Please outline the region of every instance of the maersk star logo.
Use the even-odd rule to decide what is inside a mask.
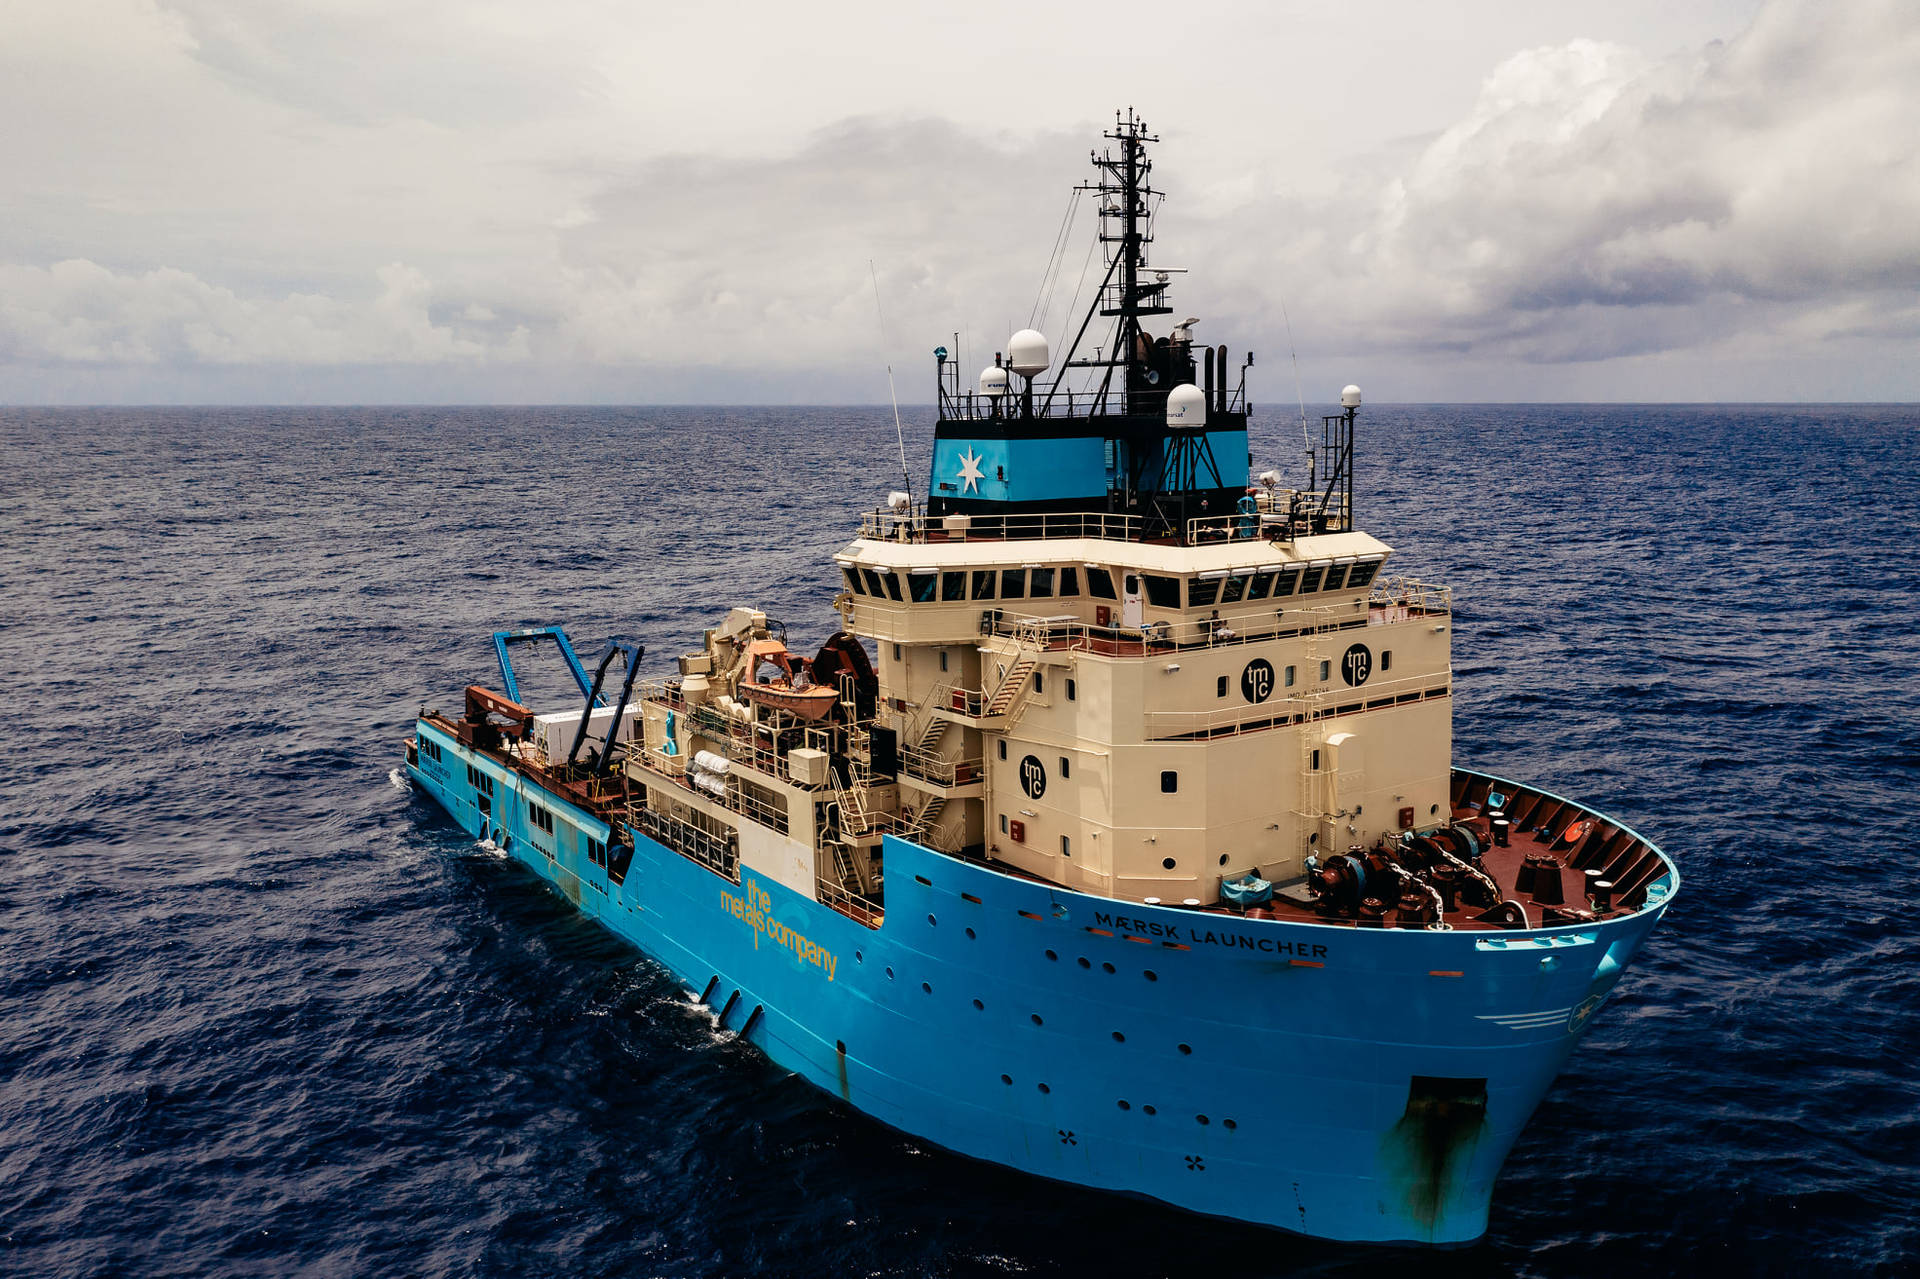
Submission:
[[[960,457],[961,467],[958,477],[962,482],[964,492],[978,492],[979,481],[985,476],[979,464],[982,459],[970,449]]]

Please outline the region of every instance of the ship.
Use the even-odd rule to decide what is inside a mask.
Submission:
[[[1328,1240],[1458,1247],[1483,1237],[1501,1165],[1563,1065],[1680,887],[1675,863],[1625,823],[1547,789],[1454,763],[1450,590],[1393,573],[1393,548],[1358,528],[1353,489],[1358,387],[1309,434],[1296,485],[1255,467],[1248,445],[1250,354],[1201,343],[1169,303],[1174,269],[1153,269],[1152,133],[1134,112],[1117,113],[1081,189],[1096,207],[1105,273],[1057,368],[1043,334],[1022,330],[973,381],[943,346],[933,353],[938,415],[926,488],[879,493],[834,561],[834,631],[811,655],[759,607],[732,606],[662,673],[642,674],[644,646],[615,640],[590,673],[559,626],[494,634],[500,686],[468,685],[453,713],[423,708],[405,748],[407,777],[472,837],[490,842],[677,977],[729,1033],[863,1115],[957,1155],[1189,1212]],[[514,665],[550,648],[578,691],[556,707],[528,706]]]

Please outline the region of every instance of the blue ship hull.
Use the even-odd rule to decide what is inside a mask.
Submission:
[[[1336,1240],[1461,1246],[1485,1233],[1492,1189],[1506,1155],[1590,1020],[1679,887],[1671,863],[1639,912],[1583,926],[1504,932],[1434,931],[1253,919],[1116,902],[1021,879],[889,838],[885,924],[873,930],[742,866],[737,883],[633,831],[635,856],[622,884],[588,860],[585,839],[607,841],[607,824],[423,722],[418,733],[439,746],[438,760],[423,751],[408,773],[471,834],[491,837],[580,908],[669,968],[767,1057],[886,1124],[956,1152],[1077,1185],[1150,1197],[1185,1210]],[[494,781],[489,814],[464,776],[469,765]],[[555,814],[552,834],[527,822],[527,797]]]

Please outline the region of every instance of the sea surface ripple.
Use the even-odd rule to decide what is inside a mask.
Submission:
[[[1029,1179],[942,1153],[853,1115],[722,1035],[670,977],[412,795],[395,772],[415,711],[494,678],[492,629],[560,622],[587,653],[617,634],[644,640],[657,670],[733,602],[761,605],[811,642],[832,630],[833,552],[899,473],[890,415],[871,409],[0,410],[0,653],[14,742],[0,797],[0,1272],[22,1275],[1259,1275],[1910,1274],[1920,1270],[1920,933],[1914,799],[1920,792],[1919,570],[1920,418],[1911,407],[1369,407],[1362,412],[1361,523],[1401,549],[1393,568],[1454,587],[1457,759],[1592,802],[1662,844],[1684,869],[1684,892],[1512,1152],[1485,1244],[1439,1257],[1346,1248],[1229,1226]],[[1298,423],[1276,412],[1255,423],[1256,463],[1296,473]],[[1314,1079],[1276,1079],[1265,1104],[1311,1112]],[[918,490],[930,431],[922,410],[908,430]]]

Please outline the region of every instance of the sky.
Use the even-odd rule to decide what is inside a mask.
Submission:
[[[1920,4],[1912,0],[1457,0],[1230,3],[699,5],[569,0],[7,0],[0,8],[0,403],[885,403],[890,366],[903,403],[932,399],[934,345],[958,346],[970,380],[1016,328],[1039,326],[1060,351],[1101,272],[1092,207],[1072,193],[1117,109],[1134,108],[1157,133],[1154,264],[1179,268],[1172,301],[1204,340],[1256,353],[1255,398],[1325,402],[1356,381],[1373,401],[1879,401],[1920,399]]]

